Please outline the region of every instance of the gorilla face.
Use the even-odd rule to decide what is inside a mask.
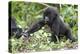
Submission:
[[[54,20],[57,16],[58,15],[56,10],[55,9],[51,7],[50,9],[50,7],[48,8],[44,11],[43,16],[45,22],[50,22]]]

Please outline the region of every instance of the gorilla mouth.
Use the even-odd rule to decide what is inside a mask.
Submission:
[[[45,22],[48,22],[49,21],[49,17],[46,16],[45,18]]]

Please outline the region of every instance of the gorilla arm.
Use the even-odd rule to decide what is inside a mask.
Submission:
[[[27,30],[24,34],[24,36],[29,36],[30,34],[35,32],[42,28],[45,24],[44,20],[41,20],[39,21],[32,26],[31,25],[30,29]]]
[[[37,31],[43,27],[45,25],[44,20],[41,20],[39,21],[32,26],[31,27],[27,32],[30,33],[36,32]]]

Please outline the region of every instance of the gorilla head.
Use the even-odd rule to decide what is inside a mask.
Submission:
[[[47,22],[52,22],[55,18],[59,17],[57,16],[59,15],[57,10],[55,9],[57,8],[49,7],[47,8],[46,8],[43,14],[44,21]]]

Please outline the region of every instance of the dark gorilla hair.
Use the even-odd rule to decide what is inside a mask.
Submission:
[[[16,23],[16,21],[14,17],[10,17],[12,18],[9,18],[9,39],[13,36],[15,35],[15,38],[20,38],[21,37],[22,29],[23,28],[19,28]]]
[[[26,31],[24,36],[28,36],[30,34],[39,30],[40,29],[46,24],[50,27],[51,31],[52,31],[51,42],[53,41],[56,42],[57,41],[56,36],[59,38],[61,35],[67,36],[65,37],[70,40],[75,41],[75,39],[73,37],[70,29],[69,26],[68,26],[61,20],[59,16],[60,16],[57,10],[55,9],[57,8],[49,7],[47,8],[46,8],[43,14],[43,19],[38,21],[39,22],[37,22],[27,31]]]

